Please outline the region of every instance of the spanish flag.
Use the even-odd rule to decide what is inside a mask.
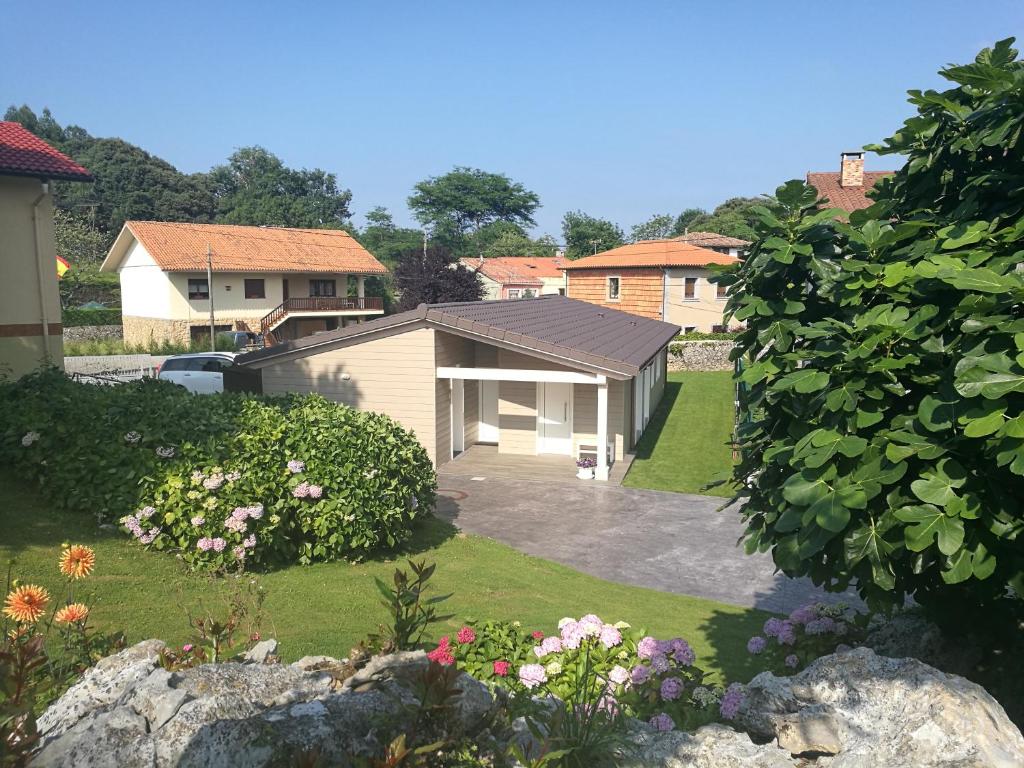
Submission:
[[[58,279],[61,279],[64,275],[71,267],[70,263],[63,258],[57,255],[56,260],[56,268]]]

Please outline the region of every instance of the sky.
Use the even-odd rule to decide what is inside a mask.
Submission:
[[[677,213],[688,207],[712,208],[728,197],[771,193],[780,183],[813,170],[838,170],[840,152],[885,139],[910,115],[906,90],[945,87],[936,70],[948,63],[963,63],[1000,38],[1024,35],[1024,2],[920,0],[873,2],[789,1],[591,2],[445,2],[268,2],[236,0],[114,3],[103,0],[35,3],[0,0],[0,108],[23,103],[100,136],[121,136],[187,172],[206,171],[242,146],[263,145],[294,167],[319,167],[336,174],[340,185],[352,190],[356,223],[376,204],[388,207],[399,224],[415,226],[405,202],[416,182],[462,165],[505,174],[541,196],[535,233],[559,236],[563,213],[578,209],[628,227],[659,213]],[[883,170],[898,164],[897,158],[868,155],[866,169]]]

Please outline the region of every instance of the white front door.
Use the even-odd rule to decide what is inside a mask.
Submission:
[[[465,450],[464,389],[464,381],[460,379],[451,379],[451,423],[452,453],[454,458],[455,454],[460,453]]]
[[[499,440],[498,395],[499,382],[495,380],[479,380],[479,404],[480,412],[479,417],[478,442],[498,444]]]
[[[572,383],[563,383],[542,382],[537,384],[538,422],[538,453],[572,455]]]

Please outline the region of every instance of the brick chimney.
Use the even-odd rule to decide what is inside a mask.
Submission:
[[[864,183],[864,165],[863,152],[842,152],[841,157],[840,187],[862,187]]]

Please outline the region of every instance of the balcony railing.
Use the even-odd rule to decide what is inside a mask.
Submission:
[[[383,311],[383,299],[379,297],[336,297],[319,296],[315,297],[299,297],[289,298],[261,319],[261,331],[265,336],[284,319],[290,314],[319,313],[336,313],[350,311],[356,312],[363,311],[370,312]]]

